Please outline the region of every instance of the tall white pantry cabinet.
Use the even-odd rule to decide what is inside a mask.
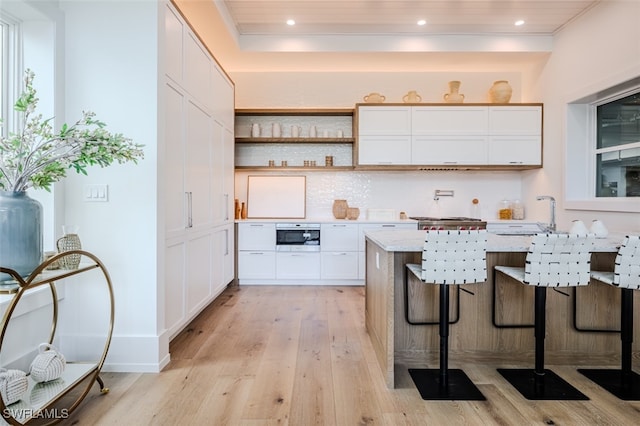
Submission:
[[[164,14],[164,66],[162,100],[164,115],[164,149],[163,191],[165,219],[165,328],[171,339],[214,299],[219,295],[234,277],[233,197],[234,189],[234,85],[172,5],[167,4]]]

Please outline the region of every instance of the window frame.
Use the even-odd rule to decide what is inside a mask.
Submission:
[[[3,123],[0,129],[0,134],[6,138],[9,132],[17,131],[18,121],[18,114],[13,110],[13,106],[20,92],[22,84],[22,76],[24,71],[22,46],[23,44],[21,21],[10,14],[6,11],[0,9],[0,31],[2,31],[2,51],[0,57],[0,83],[2,86],[0,89],[0,115],[3,119]]]
[[[622,152],[626,150],[636,149],[640,148],[640,138],[634,142],[621,142],[616,145],[598,148],[598,108],[603,106],[633,95],[640,95],[640,87],[637,87],[600,100],[593,105],[594,111],[593,117],[594,121],[593,126],[594,132],[593,147],[594,151],[593,156],[594,167],[593,182],[593,195],[596,199],[607,198],[605,199],[622,198],[637,198],[635,197],[620,196],[612,197],[597,196],[598,170],[598,164],[597,159],[598,155],[616,152]]]
[[[565,142],[564,163],[565,167],[564,184],[565,199],[564,208],[568,210],[602,211],[619,212],[640,212],[640,197],[596,197],[597,143],[597,106],[640,92],[640,75],[637,76],[606,88],[599,89],[585,96],[566,102],[565,129]]]

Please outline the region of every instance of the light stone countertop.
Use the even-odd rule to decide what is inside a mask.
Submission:
[[[374,230],[370,231],[365,231],[365,237],[369,240],[388,252],[419,252],[423,250],[425,235],[425,231],[415,230]],[[531,239],[531,236],[512,236],[497,235],[489,233],[487,252],[524,252],[528,251]],[[624,234],[611,234],[606,238],[596,240],[595,252],[616,252],[624,238]]]

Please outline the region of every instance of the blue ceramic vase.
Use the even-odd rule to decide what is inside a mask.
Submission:
[[[41,263],[43,256],[43,247],[42,228],[43,224],[42,207],[38,201],[31,198],[24,192],[0,191],[0,266],[14,270],[21,276],[26,277]],[[0,273],[0,281],[11,279],[10,274]]]

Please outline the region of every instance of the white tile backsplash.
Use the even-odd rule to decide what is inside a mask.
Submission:
[[[333,172],[315,171],[311,172],[282,170],[277,172],[283,175],[294,174],[307,176],[306,203],[307,218],[332,217],[331,209],[334,199],[346,199],[351,207],[359,207],[364,219],[368,208],[393,209],[399,212],[403,211],[412,216],[469,216],[472,198],[479,198],[483,219],[496,219],[498,204],[503,199],[512,199],[521,198],[521,172],[471,171],[461,171],[449,172],[445,171],[369,172]],[[246,202],[246,175],[264,174],[256,172],[236,172],[236,198]],[[438,202],[433,201],[435,189],[454,190],[454,197],[441,197]],[[525,204],[525,218],[533,220],[546,220],[546,218],[528,218]]]

